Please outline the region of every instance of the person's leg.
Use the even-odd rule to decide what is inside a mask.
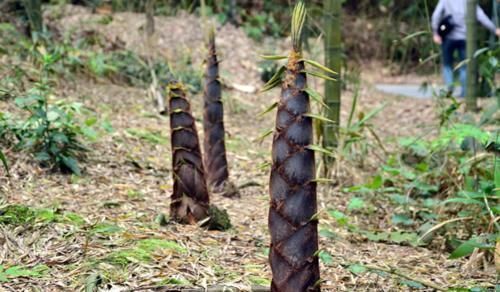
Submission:
[[[453,46],[452,40],[443,39],[442,49],[443,71],[443,75],[445,86],[446,84],[446,89],[450,91],[453,91],[453,85],[454,81],[453,74],[453,52],[454,50],[452,44]]]
[[[459,78],[461,85],[461,97],[465,97],[466,90],[467,76],[467,66],[468,65],[464,64],[458,69],[459,71]],[[466,58],[466,42],[462,40],[457,42],[457,48],[459,56],[459,62],[463,62]]]

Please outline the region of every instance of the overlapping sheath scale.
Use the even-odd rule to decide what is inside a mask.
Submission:
[[[292,59],[289,63],[282,87],[282,91],[277,114],[275,134],[273,140],[272,158],[273,162],[270,181],[271,204],[269,214],[269,227],[271,235],[271,241],[270,262],[273,275],[271,291],[290,292],[319,291],[319,263],[316,253],[318,249],[317,221],[312,219],[317,211],[316,184],[314,180],[315,168],[314,152],[306,147],[313,143],[312,119],[304,115],[310,112],[309,96],[304,90],[306,86],[306,76],[304,72],[304,62]]]
[[[223,186],[229,176],[225,145],[225,132],[223,119],[224,117],[223,104],[221,100],[221,84],[219,80],[219,64],[217,58],[214,38],[211,37],[208,44],[208,50],[207,67],[205,75],[204,102],[204,117],[203,121],[205,137],[204,140],[204,160],[207,171],[207,180],[209,185],[218,189]]]
[[[191,113],[190,104],[186,97],[185,89],[179,84],[174,84],[169,86],[169,107],[171,134],[171,142],[173,157],[172,161],[174,186],[171,198],[170,213],[172,219],[178,223],[192,224],[207,217],[209,205],[209,195],[206,182],[199,141],[194,119]]]

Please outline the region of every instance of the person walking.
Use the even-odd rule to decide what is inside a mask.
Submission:
[[[442,47],[443,76],[446,87],[449,92],[453,92],[454,84],[454,72],[453,67],[455,59],[454,54],[458,52],[458,63],[466,59],[466,28],[467,0],[440,0],[432,15],[432,22],[433,38],[434,42]],[[498,36],[500,36],[500,30],[488,17],[478,4],[476,11],[478,21],[486,28]],[[459,80],[461,84],[461,97],[465,97],[465,92],[467,77],[467,73],[466,66],[462,66],[458,69],[459,75]]]

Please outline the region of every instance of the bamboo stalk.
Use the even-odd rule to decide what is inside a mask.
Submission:
[[[325,53],[325,65],[334,71],[340,76],[342,67],[342,48],[341,25],[341,18],[342,0],[325,0],[324,7]],[[338,140],[340,121],[341,93],[341,83],[338,77],[335,81],[329,80],[325,80],[325,87],[324,102],[327,106],[325,109],[325,116],[335,123],[323,123],[323,148],[332,150],[336,148],[338,144]],[[325,174],[330,171],[334,159],[328,155],[323,155]]]
[[[467,33],[467,57],[468,61],[467,70],[466,110],[469,111],[477,111],[478,107],[477,102],[477,59],[473,57],[477,49],[477,14],[476,14],[478,2],[477,0],[467,0],[467,13],[466,17]]]
[[[41,0],[23,0],[23,2],[29,20],[31,33],[33,36],[42,32],[43,30],[43,21],[41,7]]]

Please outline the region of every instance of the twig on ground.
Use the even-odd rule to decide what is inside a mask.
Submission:
[[[376,271],[380,271],[397,276],[401,277],[414,282],[419,283],[427,287],[429,287],[439,291],[446,291],[448,290],[444,288],[433,283],[429,281],[417,278],[410,276],[398,271],[397,269],[390,267],[392,268],[385,268],[369,265],[362,265],[369,270]]]

